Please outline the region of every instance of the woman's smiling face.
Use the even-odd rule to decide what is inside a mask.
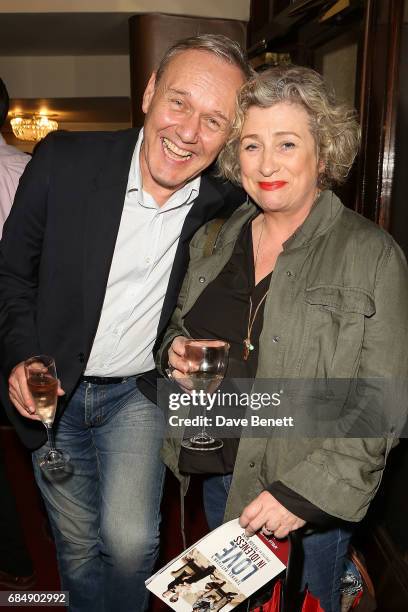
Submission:
[[[248,194],[265,212],[273,212],[294,215],[307,216],[315,200],[319,173],[322,169],[317,157],[317,146],[310,128],[310,121],[307,112],[301,105],[283,102],[267,108],[252,106],[247,111],[240,139],[240,148],[239,152],[242,184]]]

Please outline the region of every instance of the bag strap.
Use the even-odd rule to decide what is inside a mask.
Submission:
[[[302,537],[297,530],[290,533],[288,537],[289,541],[289,554],[285,573],[272,584],[272,590],[269,594],[268,600],[263,603],[255,603],[251,595],[246,602],[245,612],[289,612],[300,611],[302,604],[303,594],[298,593],[299,581],[302,570]],[[238,605],[239,610],[245,610]],[[256,599],[260,600],[259,593]]]
[[[302,570],[303,560],[303,553],[302,536],[298,529],[289,533],[288,537],[289,541],[289,554],[285,578],[281,594],[281,612],[291,612],[300,608],[301,603],[298,591]]]
[[[204,257],[208,257],[212,255],[217,240],[221,229],[226,220],[222,218],[217,218],[212,220],[208,226],[206,241],[204,246],[203,253]]]

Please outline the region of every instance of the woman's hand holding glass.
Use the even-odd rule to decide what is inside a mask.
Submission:
[[[173,341],[168,352],[168,365],[167,374],[172,379],[181,387],[187,391],[191,391],[192,387],[187,374],[190,371],[189,360],[185,357],[186,345],[190,338],[183,336],[177,336]]]
[[[189,449],[203,451],[211,451],[223,447],[223,440],[215,439],[205,431],[205,407],[208,400],[208,395],[214,393],[220,384],[226,372],[230,345],[227,341],[216,339],[193,339],[180,336],[173,340],[169,353],[169,367],[166,372],[182,389],[192,394],[197,391],[200,395],[200,404],[202,408],[202,431],[189,439],[182,440],[182,446]]]

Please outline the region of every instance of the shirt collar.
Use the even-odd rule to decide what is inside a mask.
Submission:
[[[139,205],[148,208],[155,208],[164,211],[186,205],[190,205],[194,201],[198,194],[200,189],[201,177],[199,176],[189,181],[180,189],[170,196],[170,197],[163,206],[159,207],[154,198],[148,193],[142,189],[142,179],[140,167],[140,156],[141,146],[143,142],[143,136],[144,132],[142,127],[140,131],[131,162],[127,187],[127,196],[135,196]]]

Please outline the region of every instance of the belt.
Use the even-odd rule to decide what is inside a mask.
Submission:
[[[119,384],[125,381],[128,377],[108,377],[88,376],[81,376],[80,381],[83,382],[92,384],[96,385],[100,385]]]

